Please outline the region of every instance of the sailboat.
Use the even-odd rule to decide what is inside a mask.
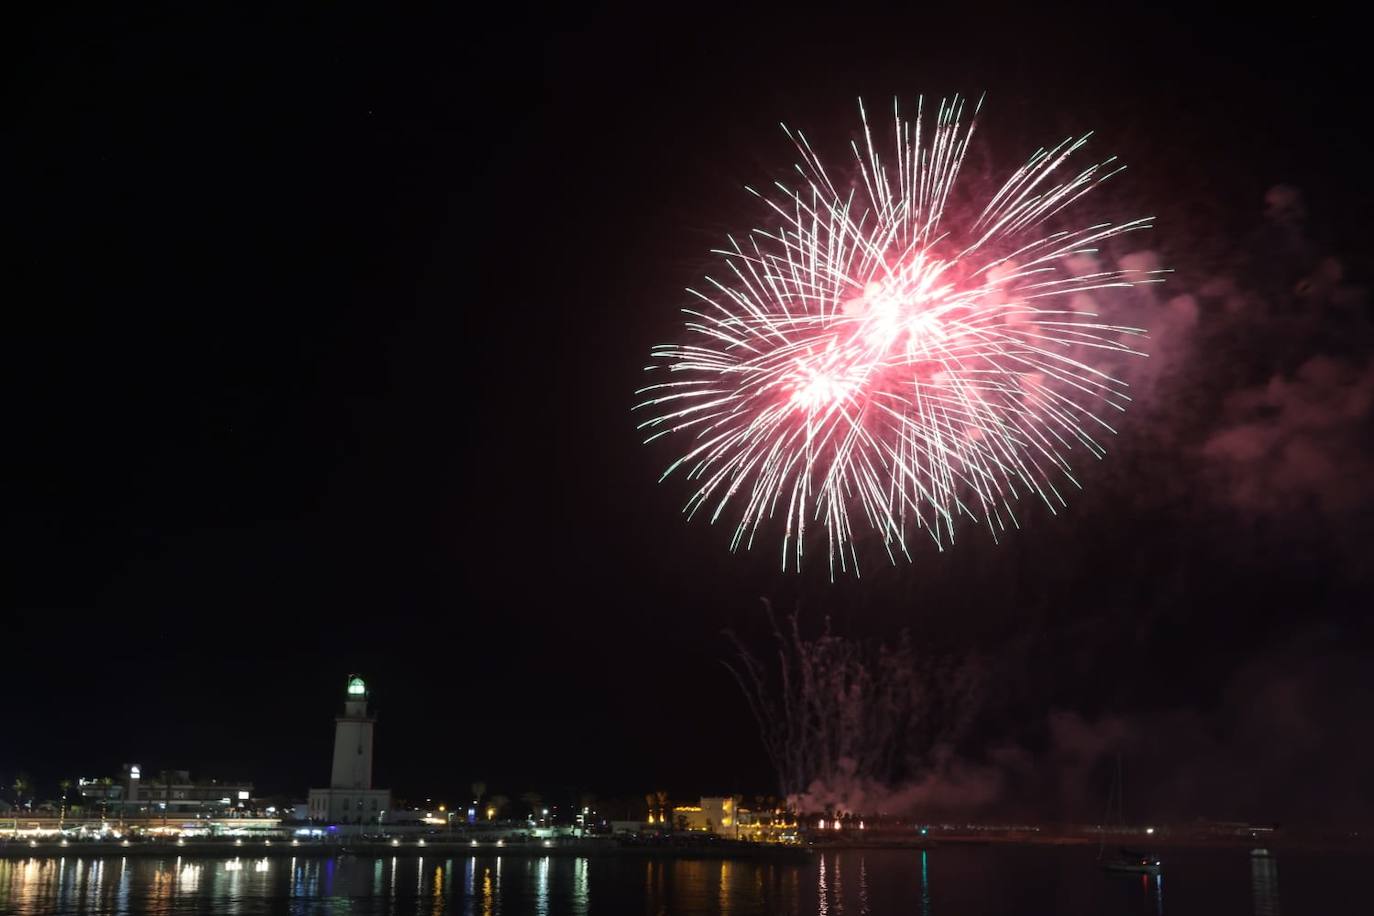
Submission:
[[[1162,861],[1145,852],[1120,848],[1116,856],[1101,859],[1103,869],[1111,873],[1159,875],[1162,869]]]
[[[1100,836],[1098,860],[1102,868],[1109,873],[1159,875],[1162,868],[1162,862],[1156,857],[1144,851],[1120,848],[1114,856],[1105,855],[1106,830],[1110,826],[1124,827],[1124,786],[1121,755],[1118,753],[1115,777],[1109,796],[1106,815]]]

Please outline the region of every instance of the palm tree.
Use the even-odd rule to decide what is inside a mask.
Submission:
[[[669,812],[668,805],[668,792],[661,790],[654,793],[658,806],[660,824],[667,823],[666,817]]]
[[[485,782],[478,780],[471,783],[471,788],[473,795],[473,803],[475,807],[480,807],[481,801],[486,792],[487,787]]]
[[[15,776],[12,788],[15,798],[16,808],[23,807],[24,797],[29,796],[29,808],[31,811],[32,805],[32,796],[33,788],[31,779],[27,774],[20,772]]]
[[[521,800],[530,808],[532,820],[537,820],[540,815],[542,804],[542,797],[538,792],[530,791],[521,795]]]
[[[59,788],[61,792],[61,804],[59,822],[59,827],[64,826],[67,806],[67,796],[73,782],[68,778],[64,778],[59,781]]]
[[[97,781],[101,788],[100,795],[100,809],[102,821],[107,817],[109,804],[110,788],[113,784],[113,779],[109,777],[102,777]],[[123,809],[121,805],[121,823]]]
[[[164,800],[162,804],[162,822],[164,829],[167,825],[168,813],[172,796],[172,788],[174,775],[172,771],[165,770],[160,774],[164,789]]]

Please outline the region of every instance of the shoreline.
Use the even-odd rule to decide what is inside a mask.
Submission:
[[[318,858],[350,856],[422,858],[427,856],[598,857],[725,859],[749,859],[785,862],[806,862],[814,856],[813,848],[802,846],[717,843],[694,845],[625,845],[607,842],[564,842],[545,846],[538,843],[515,843],[500,845],[488,841],[474,845],[469,841],[428,841],[422,846],[413,841],[394,845],[390,842],[306,843],[248,841],[240,844],[230,841],[189,841],[185,843],[145,841],[126,844],[119,842],[56,842],[0,841],[0,859],[31,858],[77,857]]]
[[[394,844],[389,841],[329,843],[312,842],[195,840],[186,842],[139,841],[125,845],[119,841],[37,842],[0,840],[0,859],[77,857],[320,858],[352,856],[420,858],[428,856],[465,857],[469,856],[726,859],[757,860],[787,863],[812,861],[817,853],[857,850],[926,850],[974,846],[1023,847],[1085,847],[1098,845],[1099,839],[1079,836],[1002,837],[968,836],[913,839],[899,838],[856,841],[841,840],[794,846],[726,842],[698,844],[623,844],[599,840],[556,843],[509,843],[427,840],[423,846],[413,840]],[[1248,852],[1259,848],[1272,855],[1299,852],[1309,854],[1374,854],[1374,843],[1363,837],[1343,841],[1327,838],[1287,838],[1266,843],[1236,838],[1177,837],[1158,836],[1143,844],[1124,838],[1108,846],[1136,843],[1154,850],[1206,850]]]

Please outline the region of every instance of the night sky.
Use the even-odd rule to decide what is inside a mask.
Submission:
[[[1122,749],[1136,815],[1327,821],[1372,818],[1374,631],[1369,619],[1374,379],[1367,287],[1371,264],[1363,35],[1312,5],[1237,16],[1121,6],[926,13],[909,3],[898,17],[856,8],[819,15],[597,7],[542,11],[512,5],[436,19],[372,9],[214,13],[171,5],[134,12],[52,11],[6,34],[5,501],[0,778],[113,775],[125,761],[239,778],[298,797],[327,778],[333,722],[347,672],[368,676],[378,717],[377,780],[407,798],[460,797],[475,778],[506,794],[770,791],[772,774],[748,710],[723,665],[726,627],[766,650],[762,597],[849,635],[891,639],[904,627],[933,652],[978,655],[990,674],[974,728],[932,780],[981,816],[1095,817],[1106,795],[1104,760]],[[918,539],[914,562],[830,585],[823,568],[780,574],[772,547],[730,555],[727,528],[682,521],[683,482],[656,483],[673,450],[640,445],[630,410],[650,345],[678,336],[684,292],[707,269],[708,250],[758,217],[743,185],[766,180],[793,160],[779,120],[843,145],[858,122],[855,101],[987,90],[978,154],[1001,170],[1070,132],[1095,129],[1094,154],[1119,153],[1131,167],[1097,203],[1159,220],[1143,245],[1176,271],[1142,319],[1157,335],[1136,405],[1064,514],[1026,505],[1022,531],[997,544],[973,527],[944,555]]]

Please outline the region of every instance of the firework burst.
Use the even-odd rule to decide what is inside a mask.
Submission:
[[[1065,210],[1122,167],[1112,159],[1082,167],[1069,164],[1089,137],[1071,138],[1031,156],[979,208],[950,204],[977,118],[963,122],[965,102],[942,100],[928,136],[919,103],[915,119],[904,119],[894,102],[890,154],[880,154],[861,102],[862,142],[853,141],[853,181],[837,185],[803,134],[783,128],[799,153],[796,183],[756,192],[772,222],[715,251],[722,272],[692,291],[684,342],[653,347],[651,371],[662,378],[640,390],[649,442],[671,434],[685,449],[662,476],[683,472],[694,487],[684,512],[734,520],[731,548],[750,547],[771,518],[782,526],[782,564],[800,567],[814,528],[823,529],[831,571],[859,568],[855,537],[871,530],[891,558],[906,557],[913,532],[925,531],[941,549],[953,542],[957,518],[984,521],[995,534],[1017,524],[1012,503],[1030,493],[1053,509],[1063,505],[1062,482],[1075,485],[1070,454],[1104,455],[1099,437],[1113,430],[1104,417],[1126,407],[1126,385],[1098,366],[1109,353],[1141,354],[1129,344],[1145,332],[1104,323],[1092,310],[1090,293],[1159,279],[1151,274],[1094,267],[1103,241],[1149,226],[1150,219],[1062,228]]]

